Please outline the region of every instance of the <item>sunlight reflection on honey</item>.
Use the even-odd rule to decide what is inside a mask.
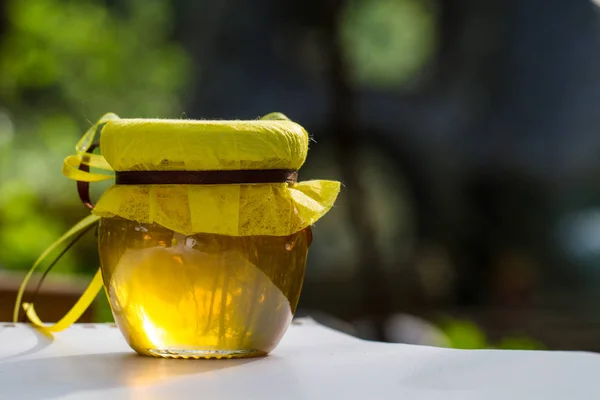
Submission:
[[[207,234],[199,234],[187,237],[156,225],[143,225],[130,221],[113,218],[102,220],[99,230],[99,243],[104,282],[116,322],[132,348],[143,354],[166,356],[217,357],[246,357],[266,354],[276,346],[290,323],[300,295],[310,237],[309,229],[287,237],[231,237]]]

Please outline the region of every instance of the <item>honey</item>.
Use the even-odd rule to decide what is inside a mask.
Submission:
[[[220,358],[261,356],[273,350],[287,329],[297,305],[304,276],[307,253],[311,238],[310,227],[288,236],[243,236],[237,237],[212,234],[183,235],[156,224],[143,224],[120,218],[102,218],[98,233],[99,251],[105,288],[116,322],[130,346],[140,354],[165,357]]]

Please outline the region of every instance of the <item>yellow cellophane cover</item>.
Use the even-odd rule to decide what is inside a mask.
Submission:
[[[112,185],[101,197],[92,212],[99,217],[120,217],[144,223],[156,223],[177,232],[188,235],[201,232],[237,236],[263,235],[284,236],[297,232],[314,223],[332,207],[340,189],[340,182],[324,180],[312,180],[295,183],[200,185]],[[114,171],[186,171],[219,170],[299,169],[306,160],[309,138],[307,132],[298,124],[287,120],[223,121],[139,119],[114,119],[107,120],[101,128],[100,149],[106,161]]]

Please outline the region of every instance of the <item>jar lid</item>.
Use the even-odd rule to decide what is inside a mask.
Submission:
[[[226,170],[299,169],[306,159],[309,139],[307,132],[298,124],[288,120],[220,121],[189,120],[135,119],[108,120],[101,130],[100,148],[105,159],[115,171],[203,171]]]

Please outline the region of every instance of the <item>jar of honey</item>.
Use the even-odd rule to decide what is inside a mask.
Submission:
[[[312,239],[311,226],[332,207],[340,188],[339,182],[320,180],[297,182],[297,174],[307,156],[309,136],[302,127],[277,113],[260,120],[248,121],[230,121],[123,119],[108,114],[83,137],[77,146],[77,154],[66,159],[63,173],[79,182],[79,191],[85,203],[92,209],[93,221],[99,223],[97,231],[102,281],[116,322],[129,345],[140,354],[162,357],[187,358],[225,358],[262,356],[275,348],[289,325],[298,303],[304,277],[307,255]],[[115,182],[92,207],[87,192],[88,182],[114,178]],[[101,155],[91,153],[95,137],[99,134]],[[115,175],[90,172],[90,167],[113,171]],[[36,323],[37,316],[31,310],[26,314]]]

